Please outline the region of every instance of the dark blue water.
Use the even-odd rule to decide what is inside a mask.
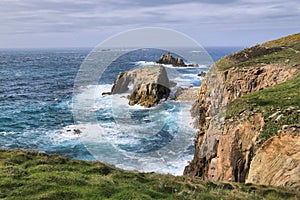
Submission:
[[[32,149],[42,151],[48,153],[56,153],[73,158],[89,160],[93,160],[94,158],[76,136],[66,134],[66,127],[73,124],[73,116],[71,110],[74,79],[81,64],[91,49],[41,49],[29,50],[0,50],[0,148],[11,149],[19,148],[24,149]],[[114,61],[111,66],[105,73],[99,84],[112,84],[115,77],[125,65],[129,69],[136,67],[137,61],[145,61],[150,62],[157,61],[163,52],[155,50],[146,50],[134,52],[130,55],[125,55]],[[217,48],[206,48],[214,60],[241,49],[237,47],[233,48]],[[174,136],[168,132],[162,131],[158,136],[163,138],[162,143],[167,141]],[[124,144],[119,146],[130,151],[143,151],[140,149],[135,149],[138,145]],[[107,111],[99,109],[97,112],[103,114]],[[185,69],[184,73],[192,73]],[[167,127],[167,131],[173,128]],[[108,122],[113,119],[107,118]],[[105,121],[105,116],[101,118]],[[198,81],[194,84],[200,84]]]

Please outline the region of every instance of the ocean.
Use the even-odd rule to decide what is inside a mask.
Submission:
[[[163,102],[154,108],[146,109],[139,106],[129,106],[124,95],[112,95],[102,96],[102,92],[108,92],[119,72],[142,66],[153,65],[165,51],[155,49],[143,49],[124,55],[113,61],[100,78],[98,84],[90,85],[80,88],[74,88],[74,82],[81,64],[92,49],[1,49],[0,54],[0,148],[9,149],[15,149],[36,150],[42,152],[59,154],[71,158],[85,160],[97,160],[111,164],[121,168],[137,170],[148,172],[168,173],[176,175],[182,174],[184,167],[193,156],[194,142],[196,131],[193,127],[189,111],[193,102],[177,102],[170,100]],[[173,78],[181,87],[199,87],[202,80],[198,75],[200,68],[174,68],[167,66],[170,70],[174,70],[181,75]],[[97,120],[90,121],[82,112],[82,121],[75,120],[72,108],[74,101],[93,102],[93,105],[88,108],[95,114]],[[243,48],[241,47],[212,47],[206,49],[214,61]],[[105,53],[110,56],[109,50]],[[206,64],[199,63],[201,67]],[[203,68],[208,69],[209,65]],[[80,130],[79,134],[75,131]]]

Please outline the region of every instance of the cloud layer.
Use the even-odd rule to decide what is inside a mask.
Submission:
[[[21,34],[23,36],[33,34],[39,35],[52,33],[57,34],[61,33],[66,34],[78,34],[84,36],[84,33],[102,33],[107,35],[131,28],[146,26],[157,26],[171,28],[188,33],[191,31],[197,32],[205,30],[208,33],[214,31],[235,31],[265,29],[265,30],[278,29],[293,30],[300,29],[300,5],[298,0],[291,0],[287,1],[277,0],[230,0],[226,1],[218,0],[164,0],[166,1],[152,0],[131,1],[129,0],[112,0],[108,1],[98,0],[29,0],[25,1],[21,0],[0,0],[0,38],[12,39],[13,37]]]

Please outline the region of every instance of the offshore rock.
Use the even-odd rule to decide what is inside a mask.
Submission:
[[[170,85],[166,70],[163,66],[159,65],[153,65],[155,66],[150,66],[139,68],[125,72],[121,72],[116,79],[110,93],[113,94],[119,94],[128,92],[130,93],[129,98],[129,104],[132,105],[138,104],[145,107],[151,107],[156,105],[162,100],[168,98],[170,93],[170,88],[169,90]]]
[[[184,62],[182,58],[174,58],[171,54],[170,52],[167,53],[162,55],[157,63],[162,64],[168,64],[179,67],[185,67],[187,66]]]

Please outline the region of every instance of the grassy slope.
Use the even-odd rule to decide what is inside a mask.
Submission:
[[[56,155],[47,155],[31,151],[27,152],[18,150],[8,151],[0,149],[0,199],[67,199],[136,199],[140,200],[153,199],[295,199],[300,198],[300,192],[296,191],[272,187],[268,187],[242,184],[226,183],[204,182],[200,180],[181,176],[177,177],[169,175],[163,175],[152,173],[142,173],[131,171],[125,171],[97,162],[88,162],[68,159],[64,157]]]
[[[254,46],[224,57],[215,63],[220,70],[225,70],[234,67],[246,67],[258,65],[273,64],[282,64],[292,66],[300,64],[300,57],[298,51],[300,51],[300,33],[292,35],[286,37],[264,43],[264,44]]]

